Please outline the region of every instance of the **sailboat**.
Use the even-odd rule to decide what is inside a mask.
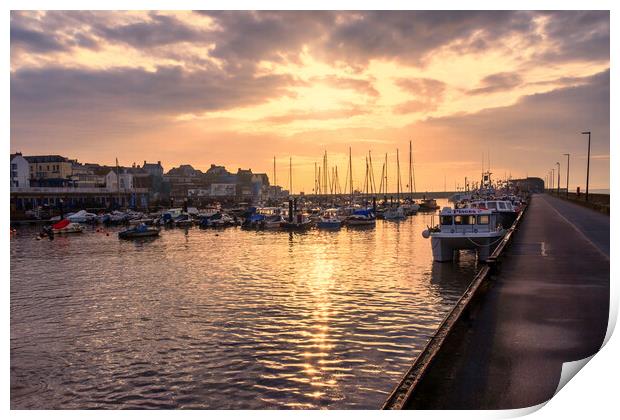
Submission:
[[[404,211],[407,216],[412,215],[416,215],[419,209],[420,209],[420,205],[415,202],[413,198],[413,194],[415,191],[415,177],[413,163],[412,147],[412,143],[410,140],[409,145],[409,178],[408,182],[409,190],[409,201],[403,204]]]
[[[395,208],[391,207],[383,212],[383,216],[385,220],[402,220],[406,219],[405,209],[403,207],[400,203],[400,193],[401,181],[399,159],[399,152],[397,148],[397,204]]]

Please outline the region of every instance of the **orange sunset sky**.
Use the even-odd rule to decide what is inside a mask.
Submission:
[[[585,186],[587,139],[580,131],[592,130],[591,188],[609,188],[609,11],[527,12],[442,11],[410,12],[119,12],[113,11],[11,12],[11,151],[31,154],[59,154],[85,162],[130,164],[161,160],[165,170],[186,163],[205,171],[211,163],[222,164],[232,171],[240,167],[273,175],[273,156],[278,162],[277,183],[288,187],[288,162],[293,157],[293,192],[311,192],[314,185],[314,162],[319,163],[327,150],[329,167],[337,165],[343,188],[349,147],[352,148],[355,184],[359,189],[364,181],[365,155],[372,150],[376,180],[387,152],[390,189],[396,190],[396,148],[400,149],[401,177],[407,183],[408,141],[413,140],[416,187],[419,192],[436,190],[453,189],[456,182],[480,178],[483,154],[489,154],[494,178],[534,176],[544,177],[559,160],[565,187],[566,152],[571,154],[571,189]]]

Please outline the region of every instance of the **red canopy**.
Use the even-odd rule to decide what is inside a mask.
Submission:
[[[53,225],[52,226],[53,229],[61,229],[67,226],[70,222],[68,219],[64,219]]]

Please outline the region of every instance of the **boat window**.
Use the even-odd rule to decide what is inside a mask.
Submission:
[[[455,225],[471,225],[476,223],[476,217],[472,215],[458,215],[454,217],[455,221]]]
[[[497,203],[495,202],[487,202],[487,208],[490,209],[497,209]]]
[[[480,225],[488,225],[490,220],[489,219],[489,215],[481,215],[477,216],[477,224]]]
[[[451,216],[442,216],[441,215],[440,220],[441,225],[452,225],[452,221],[453,217]]]
[[[503,202],[499,202],[497,203],[498,205],[500,210],[505,210],[506,208],[505,203]]]

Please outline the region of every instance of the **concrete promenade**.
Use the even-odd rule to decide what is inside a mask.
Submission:
[[[505,409],[529,407],[550,399],[557,387],[564,362],[578,360],[594,354],[602,345],[608,321],[610,268],[609,263],[609,217],[575,204],[545,195],[535,195],[511,246],[507,251],[499,275],[492,279],[490,288],[470,314],[450,335],[405,407],[416,409]]]

